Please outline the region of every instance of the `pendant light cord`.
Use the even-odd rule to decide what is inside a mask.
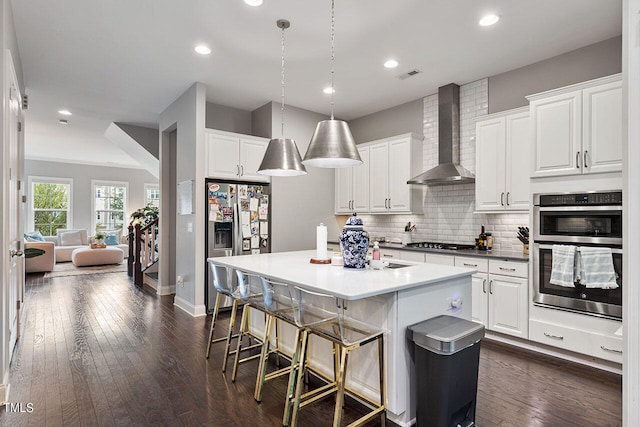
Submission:
[[[286,28],[283,24],[282,28],[281,47],[281,54],[282,52],[281,61],[281,138],[285,139],[284,138],[284,124],[285,102],[285,28]]]
[[[335,21],[334,4],[334,0],[331,0],[331,72],[330,70],[331,76],[331,120],[334,120],[334,94],[335,90],[334,83],[334,73],[335,51],[334,47],[335,31]]]

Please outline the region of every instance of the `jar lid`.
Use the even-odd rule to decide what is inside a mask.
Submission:
[[[346,224],[348,226],[358,225],[362,227],[363,223],[361,219],[357,217],[357,213],[354,212],[352,216],[347,219]]]

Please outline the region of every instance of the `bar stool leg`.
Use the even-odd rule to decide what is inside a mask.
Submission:
[[[235,382],[240,358],[242,349],[242,342],[244,338],[247,328],[249,317],[249,306],[245,304],[242,309],[242,314],[240,328],[238,333],[237,344],[235,352],[232,373],[232,382]]]
[[[212,318],[209,335],[209,339],[206,354],[206,358],[209,359],[210,355],[211,345],[212,347],[214,333],[215,325],[218,315],[219,307],[221,298],[221,294],[218,292],[216,292],[216,298]]]
[[[336,401],[334,415],[334,419],[333,426],[338,427],[341,425],[342,413],[342,407],[344,403],[344,390],[346,378],[346,374],[349,350],[349,349],[343,346],[341,350],[340,365],[339,374],[337,388]]]
[[[234,299],[232,307],[231,315],[229,323],[229,327],[227,337],[222,368],[222,372],[226,371],[227,362],[230,352],[231,342],[233,337],[233,333],[235,328],[235,319],[237,314],[237,310],[239,302],[237,299]]]
[[[381,413],[381,427],[386,427],[386,385],[385,370],[384,347],[384,342],[383,335],[378,336],[378,345],[379,367],[380,389],[380,405],[384,408]]]
[[[291,410],[291,421],[290,425],[293,427],[297,427],[297,421],[300,403],[300,398],[302,393],[304,373],[305,372],[306,356],[309,333],[307,329],[303,329],[301,334],[300,343],[300,347],[297,366],[295,390],[295,396],[294,394]]]
[[[272,316],[267,314],[262,348],[259,363],[258,371],[254,393],[254,399],[260,403],[262,395],[262,390],[264,385],[269,355],[269,341],[273,323],[276,322],[276,334],[277,332],[277,320]]]

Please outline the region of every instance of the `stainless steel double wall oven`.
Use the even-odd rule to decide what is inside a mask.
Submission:
[[[534,304],[587,313],[593,315],[614,318],[622,318],[622,288],[623,284],[622,267],[622,191],[609,191],[604,192],[569,193],[555,194],[534,194],[533,238],[534,242],[533,251]],[[617,289],[588,288],[577,282],[571,287],[562,287],[550,283],[553,260],[552,249],[554,244],[611,248],[613,265],[616,275]]]

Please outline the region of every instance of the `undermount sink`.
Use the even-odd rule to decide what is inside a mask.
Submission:
[[[392,263],[390,262],[389,264],[385,266],[386,268],[395,269],[407,267],[409,267],[412,265],[408,264]]]

